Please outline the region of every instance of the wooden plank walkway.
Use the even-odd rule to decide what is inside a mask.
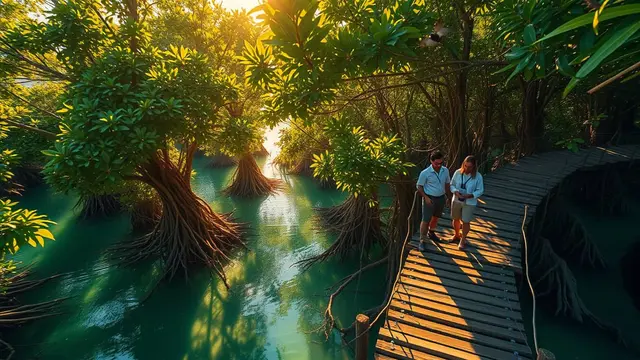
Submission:
[[[592,148],[575,153],[567,151],[545,153],[524,158],[514,164],[508,164],[484,177],[485,193],[480,199],[465,251],[459,251],[456,244],[430,242],[423,254],[417,250],[417,235],[413,238],[388,310],[385,322],[377,337],[375,359],[533,359],[536,355],[527,342],[516,285],[515,273],[522,270],[521,228],[525,205],[529,205],[527,224],[535,214],[536,208],[552,189],[574,171],[613,163],[630,162],[640,159],[640,144],[605,148]],[[445,239],[451,238],[453,233],[450,216],[446,214],[439,222],[438,236]]]

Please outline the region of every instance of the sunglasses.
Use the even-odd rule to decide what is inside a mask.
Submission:
[[[439,161],[435,161],[434,160],[433,165],[438,166],[442,166],[444,162],[445,161],[441,161],[437,162]]]

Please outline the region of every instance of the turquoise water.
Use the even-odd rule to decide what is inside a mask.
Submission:
[[[354,356],[335,334],[327,341],[317,330],[321,324],[328,297],[327,288],[359,267],[359,258],[355,256],[345,263],[334,261],[318,264],[303,273],[295,263],[328,247],[335,238],[318,229],[313,207],[338,205],[346,196],[338,191],[321,189],[309,178],[282,175],[270,163],[272,156],[258,161],[267,176],[281,178],[286,184],[284,191],[272,196],[250,200],[240,200],[223,196],[219,191],[231,181],[233,169],[209,169],[206,158],[196,158],[194,188],[218,212],[233,211],[238,220],[250,224],[252,235],[248,241],[248,251],[238,251],[226,269],[231,287],[228,291],[221,282],[204,271],[194,273],[187,279],[179,279],[157,285],[160,269],[151,261],[131,267],[113,267],[103,259],[104,250],[117,242],[131,240],[129,220],[126,214],[95,221],[80,221],[74,208],[76,198],[52,193],[47,187],[32,189],[20,201],[23,206],[37,209],[57,222],[52,228],[57,240],[46,244],[44,249],[22,249],[17,258],[26,264],[33,263],[34,278],[63,274],[35,291],[27,294],[21,300],[32,303],[67,297],[60,315],[29,324],[7,335],[16,352],[14,359],[346,359]],[[618,218],[599,218],[582,209],[577,209],[610,266],[604,271],[583,271],[574,267],[581,297],[594,313],[621,329],[627,339],[638,341],[640,316],[622,287],[618,260],[637,237],[634,220],[640,219],[640,209],[636,207],[630,215]],[[636,355],[620,346],[595,329],[537,309],[537,330],[539,346],[552,350],[559,359],[636,359]],[[352,323],[357,313],[379,304],[383,298],[386,268],[382,267],[366,274],[347,288],[335,301],[334,313],[342,326]],[[524,316],[530,328],[531,300],[524,286],[521,297]]]
[[[322,316],[328,300],[327,288],[359,267],[359,258],[355,257],[345,263],[334,261],[318,264],[304,273],[295,263],[328,247],[334,238],[318,230],[313,207],[338,205],[346,196],[334,190],[322,190],[310,179],[280,174],[270,163],[271,157],[260,162],[266,175],[283,179],[286,184],[285,191],[269,197],[251,200],[238,200],[221,195],[220,190],[230,182],[234,169],[209,169],[204,158],[196,159],[195,168],[198,172],[193,182],[194,189],[218,212],[233,211],[238,220],[250,224],[252,235],[248,242],[249,251],[239,251],[226,269],[232,289],[226,290],[223,284],[205,271],[196,272],[187,279],[177,279],[154,287],[160,276],[157,264],[149,262],[130,267],[113,267],[104,260],[103,251],[117,242],[131,240],[128,217],[124,215],[96,221],[80,221],[73,207],[76,198],[54,194],[45,187],[30,190],[21,200],[23,206],[37,209],[57,222],[52,228],[56,241],[47,243],[44,249],[24,249],[17,256],[26,264],[34,262],[34,278],[63,273],[62,277],[23,297],[24,301],[37,302],[63,297],[69,297],[62,307],[63,314],[26,325],[8,336],[19,358],[60,359],[345,359],[353,356],[336,335],[327,341],[317,330],[322,323]],[[364,275],[361,280],[348,287],[335,301],[334,314],[343,326],[348,326],[359,312],[379,304],[383,299],[384,267]]]
[[[600,217],[586,208],[572,207],[585,226],[590,236],[597,245],[607,265],[607,269],[589,270],[570,263],[570,267],[577,281],[579,294],[587,307],[601,320],[619,329],[626,340],[634,351],[624,347],[614,339],[591,324],[581,324],[545,311],[539,307],[536,315],[538,346],[551,350],[558,359],[579,359],[583,360],[598,359],[640,359],[640,312],[634,307],[631,297],[624,291],[619,260],[626,252],[632,243],[640,240],[637,230],[637,221],[640,217],[640,207],[636,206],[625,216]],[[524,284],[520,296],[522,308],[527,310],[522,314],[528,323],[529,343],[533,347],[531,320],[532,301],[528,288]]]

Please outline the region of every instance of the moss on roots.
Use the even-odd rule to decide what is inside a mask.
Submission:
[[[240,159],[236,170],[234,174],[232,183],[225,191],[226,194],[239,197],[256,197],[269,195],[279,190],[283,183],[278,179],[272,179],[268,178],[263,175],[254,158],[251,154],[245,154]]]

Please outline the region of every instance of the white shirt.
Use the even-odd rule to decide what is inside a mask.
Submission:
[[[483,194],[484,190],[483,179],[482,175],[478,171],[474,178],[473,176],[461,173],[459,168],[454,174],[451,180],[450,188],[452,193],[458,192],[461,194],[473,194],[473,198],[466,199],[465,204],[473,206],[477,206],[477,199]],[[454,201],[458,202],[457,196],[453,195]]]
[[[417,183],[416,187],[423,186],[425,194],[436,197],[443,196],[445,193],[445,185],[451,182],[449,171],[445,166],[441,166],[439,173],[436,173],[431,165],[420,173]]]

